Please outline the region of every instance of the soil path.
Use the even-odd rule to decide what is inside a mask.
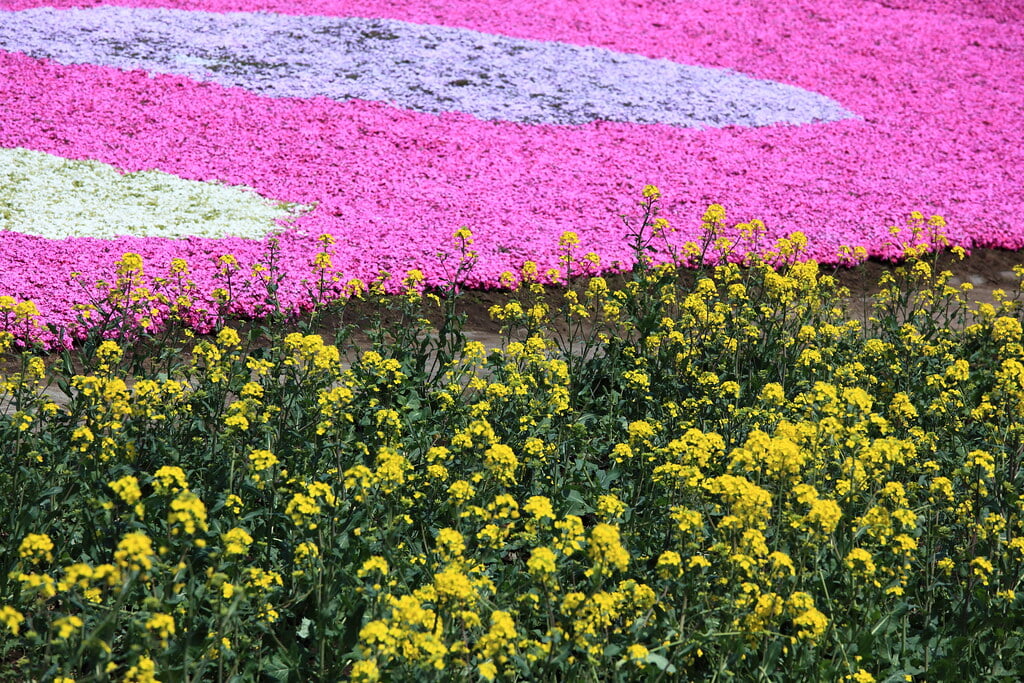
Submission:
[[[955,261],[946,253],[939,258],[939,267],[953,273],[952,285],[970,282],[974,287],[966,298],[970,302],[994,303],[996,290],[1002,290],[1011,295],[1019,283],[1013,271],[1014,266],[1024,263],[1024,252],[993,250],[979,250],[960,261]],[[488,311],[491,306],[508,301],[508,294],[500,291],[470,291],[461,298],[460,311],[466,314],[465,333],[468,339],[482,342],[489,348],[500,346],[503,342],[500,332],[500,324],[490,319]],[[869,314],[871,298],[878,290],[877,284],[884,271],[894,269],[895,264],[871,261],[852,269],[844,269],[837,272],[838,279],[850,290],[850,297],[846,303],[851,316],[864,317]],[[351,319],[369,321],[374,313],[364,304],[357,304]],[[357,330],[351,338],[353,344],[360,349],[369,348],[370,341],[364,330]],[[0,359],[0,376],[17,371],[19,363],[14,359]],[[57,402],[64,405],[69,398],[51,384],[44,392]],[[0,413],[8,411],[9,407],[0,400]],[[331,330],[324,328],[325,338]],[[55,360],[52,356],[47,362]]]

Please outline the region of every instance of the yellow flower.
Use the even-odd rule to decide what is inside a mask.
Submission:
[[[690,558],[687,563],[688,568],[692,569],[705,568],[711,567],[711,562],[701,555],[697,555]]]
[[[171,534],[176,535],[182,530],[189,535],[193,535],[198,531],[207,531],[207,513],[205,505],[200,498],[190,491],[184,489],[170,504],[170,511],[168,515],[168,524],[172,527]]]
[[[555,520],[555,516],[550,499],[544,496],[531,496],[523,506],[523,510],[532,516],[535,520],[539,522],[546,519]]]
[[[484,679],[488,681],[493,681],[497,675],[497,667],[493,661],[488,660],[480,664],[478,668],[479,675]]]
[[[640,668],[644,668],[647,663],[647,659],[649,652],[648,648],[641,644],[631,644],[626,649],[625,660],[634,664]]]
[[[853,548],[847,555],[844,561],[847,567],[855,577],[864,578],[868,578],[873,577],[876,571],[876,565],[870,552],[862,548]]]
[[[581,518],[575,515],[567,515],[564,520],[556,521],[555,526],[561,533],[559,538],[553,542],[554,547],[567,557],[580,550],[584,547],[585,531]]]
[[[771,515],[772,500],[769,492],[745,478],[732,475],[724,475],[705,481],[704,486],[709,492],[721,495],[724,501],[731,506],[731,514],[721,520],[720,524],[725,527],[748,527],[762,529],[766,528]]]
[[[80,426],[73,431],[72,436],[72,442],[80,442],[78,446],[78,451],[85,452],[89,446],[95,439],[93,432],[87,426]]]
[[[244,505],[242,500],[237,494],[228,494],[225,500],[224,507],[228,509],[237,516],[240,512]]]
[[[479,639],[477,646],[483,656],[492,659],[496,659],[500,662],[505,662],[507,655],[514,653],[518,636],[514,619],[509,612],[501,610],[494,610],[491,614],[489,631]]]
[[[296,562],[310,561],[320,556],[320,552],[319,548],[315,543],[309,542],[302,542],[296,546],[294,557]]]
[[[380,680],[380,674],[376,660],[361,660],[353,663],[349,672],[349,680],[355,683],[374,683]]]
[[[118,545],[113,557],[118,565],[131,571],[147,571],[153,567],[153,559],[155,555],[150,538],[142,532],[131,532],[124,535]]]
[[[77,587],[84,590],[90,588],[90,580],[94,577],[95,573],[92,567],[84,563],[77,563],[64,567],[64,577],[58,584],[58,589],[62,591],[67,591]]]
[[[680,506],[672,506],[670,509],[670,518],[676,522],[676,528],[681,532],[685,533],[695,529],[699,529],[702,525],[702,518],[700,512]]]
[[[382,492],[390,493],[396,490],[406,482],[408,472],[413,468],[409,460],[394,449],[389,447],[382,447],[377,454],[374,476]]]
[[[79,616],[71,615],[54,620],[53,626],[57,633],[57,638],[63,640],[70,638],[75,633],[85,625],[83,621]]]
[[[970,468],[977,468],[982,478],[992,479],[995,475],[995,466],[994,457],[986,451],[980,450],[974,450],[969,453],[965,462],[965,467]]]
[[[139,657],[137,663],[128,670],[122,680],[122,683],[159,683],[155,676],[155,662],[150,658],[144,655]]]
[[[527,562],[527,568],[532,575],[543,578],[555,573],[557,569],[556,562],[556,557],[553,551],[545,547],[540,547],[532,549],[530,557]]]
[[[279,462],[276,456],[268,450],[254,450],[248,455],[251,469],[256,472],[261,472],[271,468]]]
[[[602,574],[609,574],[613,568],[623,572],[628,567],[630,555],[621,544],[619,530],[617,526],[602,523],[597,525],[592,529],[590,537],[589,554],[595,564],[595,571]]]
[[[806,517],[808,523],[815,526],[822,534],[827,535],[834,532],[842,515],[839,505],[834,500],[815,499],[811,504]]]
[[[613,494],[606,494],[599,496],[596,508],[597,514],[608,520],[622,516],[625,512],[627,507],[618,497]]]
[[[494,444],[484,452],[484,462],[485,466],[500,482],[507,483],[516,483],[515,471],[519,464],[518,459],[510,447],[503,444]]]
[[[794,615],[792,622],[797,631],[797,638],[804,640],[815,641],[826,631],[829,622],[828,618],[814,606],[813,598],[809,594],[801,592],[795,592],[788,598],[786,606]]]
[[[19,556],[24,559],[28,560],[31,564],[37,564],[43,560],[48,562],[52,562],[54,545],[49,536],[45,534],[30,534],[24,537],[19,547]]]
[[[508,526],[500,526],[494,523],[490,523],[481,528],[477,533],[477,537],[479,546],[499,550],[503,547],[508,538],[510,530]]]
[[[243,528],[235,527],[220,536],[224,544],[224,552],[228,555],[245,555],[248,551],[248,547],[253,543],[253,539]]]
[[[157,494],[177,493],[182,490],[187,490],[189,486],[184,472],[180,467],[174,466],[165,466],[160,468],[153,474],[154,480],[154,488]]]
[[[102,342],[96,351],[96,356],[101,363],[108,366],[117,362],[123,357],[123,352],[119,345],[113,341],[108,340]]]
[[[20,626],[24,621],[24,614],[9,606],[4,606],[0,608],[0,623],[4,624],[9,631],[14,635],[18,635],[20,630]]]
[[[493,501],[486,506],[486,510],[492,520],[504,520],[509,521],[518,519],[520,516],[518,504],[514,497],[508,494],[500,494],[495,497]]]
[[[564,247],[578,245],[579,243],[579,239],[578,234],[572,231],[564,231],[559,238],[559,246]]]
[[[726,221],[726,210],[719,204],[710,204],[706,210],[702,218],[704,223],[720,223]]]
[[[433,584],[440,602],[448,602],[460,604],[467,604],[475,602],[477,598],[477,592],[466,573],[450,568],[435,574]]]
[[[280,574],[274,571],[267,571],[260,568],[251,567],[246,570],[246,586],[254,591],[262,593],[266,593],[276,589],[276,587],[281,587],[283,584]]]
[[[913,551],[917,549],[917,540],[906,534],[899,534],[893,538],[893,551],[900,554],[911,555]]]
[[[225,327],[217,335],[216,340],[218,345],[224,348],[234,348],[240,346],[241,342],[241,339],[237,331],[229,327]]]
[[[978,557],[971,560],[970,565],[973,575],[981,580],[982,584],[986,586],[989,585],[989,580],[994,570],[992,563],[984,557]]]
[[[295,525],[301,528],[316,529],[318,525],[315,520],[315,516],[320,514],[321,510],[321,506],[317,503],[316,499],[304,493],[295,493],[285,508],[285,513],[290,517]]]
[[[238,414],[231,414],[225,417],[224,421],[225,427],[237,429],[241,431],[246,431],[249,427],[249,420],[244,415]]]
[[[627,430],[631,440],[635,440],[639,441],[648,440],[654,437],[656,433],[655,429],[650,423],[641,420],[632,422],[628,425]]]
[[[176,631],[175,621],[172,615],[161,613],[156,613],[146,621],[145,626],[161,643],[163,647],[167,647],[170,636],[174,635]]]
[[[244,385],[238,394],[243,398],[250,398],[258,400],[262,398],[264,393],[263,387],[257,382],[250,381]]]
[[[47,574],[34,574],[18,573],[17,580],[23,584],[22,589],[26,591],[34,592],[39,599],[44,600],[48,599],[56,595],[56,582],[52,577]]]
[[[665,551],[658,558],[656,567],[658,574],[661,578],[674,578],[679,577],[682,573],[682,559],[678,552],[672,551]]]
[[[461,556],[466,547],[464,538],[460,532],[450,528],[443,528],[438,531],[436,539],[438,553],[442,555],[447,561]]]
[[[125,476],[120,479],[109,482],[108,485],[126,504],[133,505],[141,499],[141,492],[138,479],[133,476]]]
[[[389,570],[389,566],[385,558],[378,556],[372,556],[363,563],[361,567],[357,572],[357,577],[362,578],[368,575],[372,572],[379,572],[382,576],[386,576]]]

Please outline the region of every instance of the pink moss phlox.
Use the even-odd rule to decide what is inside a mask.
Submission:
[[[646,182],[660,186],[678,240],[695,238],[705,206],[718,202],[735,220],[763,219],[771,239],[799,229],[809,236],[808,257],[834,262],[839,244],[863,244],[874,257],[894,257],[887,226],[901,224],[912,209],[946,216],[950,241],[967,246],[1024,249],[1024,190],[1019,180],[1024,162],[1018,131],[1024,130],[1024,18],[994,2],[973,4],[977,12],[961,12],[939,0],[840,3],[815,0],[790,5],[759,0],[738,5],[709,0],[623,4],[615,0],[495,3],[370,0],[163,2],[138,5],[210,10],[375,16],[461,27],[519,37],[599,46],[692,64],[726,68],[820,92],[862,118],[809,125],[701,130],[602,122],[576,126],[529,125],[476,119],[466,114],[425,115],[371,102],[263,98],[243,90],[94,66],[66,66],[0,51],[0,147],[25,147],[77,159],[96,159],[129,171],[156,168],[188,178],[249,186],[273,199],[317,205],[281,237],[282,302],[294,308],[308,303],[307,278],[321,232],[337,236],[333,260],[345,278],[372,279],[381,269],[397,274],[418,266],[434,284],[440,280],[436,251],[452,249],[450,235],[461,224],[473,228],[480,257],[471,285],[496,287],[501,273],[532,259],[543,269],[557,265],[559,236],[565,229],[579,232],[581,252],[597,251],[606,265],[631,262],[619,215],[635,213],[639,190]],[[84,278],[109,279],[115,261],[127,250],[143,255],[148,274],[161,275],[172,257],[188,259],[200,289],[216,287],[212,257],[233,252],[243,264],[259,262],[267,245],[247,240],[48,240],[4,232],[0,237],[0,293],[36,300],[46,322],[66,322],[78,294],[66,275],[79,270]],[[6,0],[0,9],[76,5],[62,0]]]

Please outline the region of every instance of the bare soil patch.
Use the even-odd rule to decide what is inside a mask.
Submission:
[[[938,258],[938,268],[953,272],[952,285],[970,282],[974,286],[967,297],[968,302],[994,303],[996,290],[1012,292],[1019,282],[1012,269],[1017,265],[1024,263],[1024,252],[997,250],[977,250],[963,260],[955,260],[951,254],[941,254]],[[459,298],[457,309],[465,318],[464,333],[468,339],[480,341],[489,347],[499,346],[502,341],[500,323],[491,319],[489,311],[492,306],[508,302],[510,292],[498,290],[473,290],[464,292]],[[352,325],[355,329],[350,338],[350,351],[369,348],[371,341],[368,331],[378,323],[384,328],[404,324],[397,311],[380,308],[367,301],[356,301],[347,303],[343,319],[328,317],[317,330],[326,338],[332,338],[338,325]],[[835,272],[839,280],[851,292],[846,304],[852,316],[860,317],[869,312],[872,298],[879,290],[878,283],[883,273],[896,268],[899,264],[877,261],[869,261],[854,268],[842,268]],[[16,358],[2,358],[0,362],[0,373],[7,374],[18,370],[20,363]],[[560,296],[558,288],[550,288],[549,295],[552,304],[556,304]],[[624,276],[609,277],[612,287],[624,281]],[[244,329],[254,324],[247,321],[236,321],[237,326]],[[48,363],[57,360],[57,354],[49,354]]]

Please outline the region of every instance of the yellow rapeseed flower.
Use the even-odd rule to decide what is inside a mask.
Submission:
[[[253,539],[245,529],[235,527],[221,535],[221,539],[224,544],[224,551],[226,555],[243,555],[247,553],[249,546],[253,543]]]
[[[189,487],[185,473],[179,466],[165,466],[158,469],[153,475],[154,479],[153,483],[156,494],[161,494],[176,493],[182,490],[187,490]]]
[[[139,657],[135,665],[128,669],[121,683],[159,683],[155,676],[156,667],[154,660],[144,655]]]
[[[151,539],[145,534],[141,532],[129,532],[122,537],[114,554],[115,561],[121,567],[130,571],[147,571],[153,567],[154,552]]]
[[[152,633],[160,642],[163,647],[167,648],[169,638],[175,634],[176,630],[175,622],[173,616],[163,613],[155,613],[145,623],[146,629]]]
[[[30,533],[24,537],[19,547],[19,556],[24,559],[28,560],[31,564],[37,564],[41,561],[52,562],[54,545],[49,536],[45,534],[34,534]]]
[[[20,630],[20,626],[24,621],[24,615],[12,607],[6,605],[0,608],[0,622],[15,636],[19,634]]]
[[[556,558],[555,553],[550,549],[546,547],[539,547],[533,549],[527,563],[528,571],[535,576],[543,579],[553,574],[557,571]]]
[[[588,553],[595,564],[594,571],[601,574],[609,574],[614,569],[625,571],[629,564],[630,556],[627,550],[622,546],[618,527],[605,523],[598,524],[591,530]]]
[[[58,618],[53,621],[53,627],[56,632],[56,637],[61,640],[65,640],[69,638],[85,625],[83,621],[80,617],[74,615]]]

